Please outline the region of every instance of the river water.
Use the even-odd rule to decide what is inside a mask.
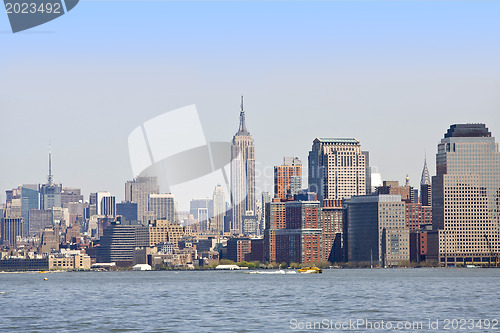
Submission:
[[[239,271],[179,271],[36,273],[0,273],[0,332],[90,331],[99,332],[284,332],[336,331],[355,332],[440,332],[444,331],[493,332],[500,330],[500,293],[499,289],[500,269],[374,269],[324,270],[322,274],[257,274]]]

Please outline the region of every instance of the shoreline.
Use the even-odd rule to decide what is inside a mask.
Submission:
[[[381,267],[358,267],[350,268],[352,267],[332,268],[321,268],[324,270],[376,270],[385,269],[389,270],[410,269],[484,269],[500,269],[500,267],[441,267],[424,266],[420,267],[389,267],[385,268]],[[131,269],[105,270],[92,269],[90,270],[64,270],[42,271],[0,271],[0,274],[41,274],[64,273],[104,272],[132,272],[135,270]],[[187,271],[197,272],[204,271],[221,271],[226,272],[229,270],[205,269],[181,269],[162,269],[143,271],[136,271],[139,272],[153,272],[168,271],[172,272]],[[292,269],[284,268],[286,269],[274,268],[253,268],[245,271],[298,271],[297,269]],[[240,271],[239,269],[234,271]]]

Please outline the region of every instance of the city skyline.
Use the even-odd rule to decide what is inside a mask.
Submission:
[[[107,193],[117,198],[115,203],[124,202],[131,202],[129,195],[127,191],[131,183],[135,183],[136,179],[141,179],[146,177],[132,177],[125,181],[125,190],[122,189],[122,192],[114,193],[105,189],[115,186],[107,183],[100,186],[100,190],[90,189],[89,193],[82,196],[85,203],[91,195],[95,193]],[[83,186],[83,181],[79,184],[63,184],[55,179],[52,170],[52,145],[49,145],[48,154],[48,172],[45,182],[34,182],[41,186],[41,190],[47,186],[57,188],[61,191],[64,189],[71,190],[75,187],[80,191]],[[418,181],[414,179],[411,184],[416,184],[412,187],[422,190],[422,183],[424,176],[429,178],[435,176],[435,171],[434,173],[428,169],[428,159],[426,154],[423,160],[423,171],[421,166],[420,177]],[[274,195],[275,185],[273,177],[271,175],[271,186],[267,185],[264,189],[258,186],[255,188],[261,192],[256,192],[254,196],[256,200],[260,197],[262,192],[268,192]],[[307,174],[308,170],[307,165],[302,165],[305,171],[302,175],[302,189],[307,189],[309,182]],[[32,184],[29,182],[23,182],[17,185],[3,189],[0,193],[0,198],[5,201],[5,191],[20,186]],[[250,134],[246,130],[244,112],[242,118],[240,110],[240,128],[237,133],[241,133],[242,119],[245,133]],[[367,167],[375,167],[371,169],[372,174],[379,172],[378,166],[367,165]],[[382,181],[401,181],[398,179],[386,179],[382,173]],[[273,166],[268,166],[271,171],[282,163],[277,163]],[[157,189],[155,191],[159,191],[163,194],[172,194],[169,192],[164,193],[156,184]],[[333,139],[316,138],[313,144],[313,148],[315,142],[319,140],[331,140]],[[189,202],[180,203],[188,206],[183,206],[184,208],[189,207]],[[195,192],[191,199],[199,198]],[[348,138],[349,139],[334,139],[337,140],[356,140]],[[226,198],[226,202],[230,204],[230,198]],[[41,196],[40,205],[44,202]],[[188,209],[179,209],[182,211],[188,211]],[[259,182],[258,176],[256,177],[257,183]],[[435,163],[435,158],[430,161]],[[220,185],[215,184],[214,188]],[[493,139],[496,137],[492,134]],[[409,178],[405,178],[407,182]],[[477,124],[475,123],[467,123],[470,124]],[[309,154],[312,152],[309,149]],[[179,201],[175,200],[176,204]]]
[[[7,331],[84,330],[104,331],[271,332],[323,330],[388,331],[436,331],[466,329],[472,332],[498,329],[499,292],[485,292],[500,276],[500,1],[296,1],[44,0],[42,6],[5,0],[6,13],[0,17],[0,158],[0,298],[5,302],[1,321]],[[10,22],[32,22],[44,18],[56,18],[38,26],[14,34]]]
[[[25,243],[30,246],[41,245],[35,258],[23,258],[38,260],[42,254],[60,251],[59,245],[73,247],[97,240],[99,245],[92,244],[89,254],[101,262],[118,261],[122,268],[145,263],[145,258],[158,251],[185,253],[177,264],[186,265],[197,257],[197,248],[206,250],[196,261],[228,259],[238,262],[250,261],[298,264],[319,262],[330,265],[337,262],[384,267],[406,266],[409,262],[454,267],[498,266],[498,228],[500,185],[500,155],[497,142],[485,124],[451,124],[438,146],[436,157],[437,175],[432,177],[432,191],[428,190],[429,178],[426,160],[422,172],[420,197],[407,178],[404,186],[400,186],[398,181],[385,181],[373,191],[367,192],[365,186],[366,161],[369,156],[355,139],[322,138],[314,140],[309,157],[310,170],[314,172],[307,190],[300,190],[294,177],[300,174],[301,162],[296,158],[285,157],[282,165],[274,169],[276,189],[287,188],[287,193],[278,191],[272,201],[263,206],[256,203],[254,183],[254,149],[252,136],[245,126],[245,115],[242,103],[239,128],[233,138],[231,178],[232,221],[216,221],[214,211],[220,212],[225,205],[215,199],[191,199],[190,214],[184,220],[176,218],[174,195],[160,194],[156,177],[137,177],[125,184],[128,206],[119,207],[125,213],[121,218],[115,214],[119,208],[110,192],[92,192],[88,203],[83,204],[80,188],[65,188],[53,181],[51,170],[51,152],[49,148],[49,173],[46,184],[39,184],[40,210],[36,205],[33,190],[37,185],[26,185],[6,191],[7,199],[1,210],[1,240],[4,249]],[[53,256],[40,263],[49,266],[59,257]],[[261,215],[265,215],[263,235],[261,224]],[[27,226],[24,215],[29,208]],[[15,264],[8,259],[1,264]],[[193,249],[193,241],[199,243]]]
[[[372,172],[380,172],[383,180],[396,180],[402,182],[405,177],[406,173],[410,173],[410,181],[413,186],[417,188],[420,181],[422,169],[417,165],[425,162],[433,167],[428,167],[430,176],[435,175],[435,162],[433,158],[429,159],[427,155],[435,155],[430,153],[425,149],[422,156],[414,156],[414,161],[415,165],[408,166],[395,173],[397,176],[399,173],[399,178],[389,176],[377,165],[371,164]],[[126,200],[124,191],[123,191],[123,184],[119,185],[112,183],[101,184],[98,190],[86,187],[82,181],[82,185],[63,182],[58,180],[58,171],[63,174],[71,173],[71,168],[68,170],[55,168],[56,172],[53,172],[53,167],[49,164],[49,171],[51,180],[58,184],[71,187],[81,187],[84,197],[88,197],[91,193],[98,191],[109,191],[116,197],[117,202]],[[273,193],[273,180],[272,169],[275,166],[280,164],[279,161],[281,158],[279,152],[273,150],[275,158],[272,159],[276,161],[275,164],[265,165],[257,159],[256,164],[257,174],[256,178],[257,186],[257,190],[270,192]],[[300,159],[306,160],[310,149],[310,144],[306,151],[296,152],[292,152],[289,156],[304,156]],[[28,181],[23,181],[18,184],[10,184],[13,186],[8,186],[5,188],[13,188],[19,185],[25,184],[38,183],[42,184],[44,182],[31,179]],[[308,168],[307,163],[303,167],[302,184],[308,184]],[[44,161],[32,161],[37,165],[42,163],[40,162],[45,162],[44,169],[41,173],[45,172],[45,178],[47,178],[47,172],[46,155]],[[51,155],[50,159],[54,160],[54,155],[52,152],[54,148],[53,144],[49,144],[49,155]],[[363,146],[363,150],[366,151],[365,146],[371,146],[368,140],[366,145],[360,142]],[[0,193],[0,200],[5,200],[5,196],[4,193]],[[376,156],[371,155],[369,160],[377,160]],[[117,189],[118,187],[122,187],[118,192],[115,192],[111,189]],[[389,161],[396,163],[397,159],[395,158]],[[417,170],[413,172],[406,172],[403,170],[410,170]],[[125,182],[134,178],[131,175]],[[256,193],[256,197],[259,197],[260,192]],[[36,154],[37,156],[41,153],[37,150]],[[373,150],[378,151],[376,146]],[[469,123],[480,123],[475,121]],[[267,155],[272,152],[267,151]],[[193,194],[193,198],[198,195]],[[126,168],[129,168],[129,162]],[[310,137],[314,138],[314,134]],[[36,173],[40,173],[39,169]],[[48,152],[45,149],[45,154]],[[494,135],[494,128],[493,130],[493,137]],[[305,144],[302,142],[301,146]],[[257,125],[257,131],[259,128]],[[350,137],[348,134],[346,137]],[[316,136],[317,138],[321,136]]]

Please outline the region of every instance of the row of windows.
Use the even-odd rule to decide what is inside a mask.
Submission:
[[[447,223],[446,227],[448,228],[452,226],[456,226],[471,227],[488,227],[492,228],[496,227],[489,223],[478,223],[475,221],[471,221],[468,223],[454,223],[456,224]],[[483,220],[482,222],[484,222]]]
[[[487,228],[485,228],[474,226],[468,226],[468,228],[464,228],[456,227],[455,228],[447,226],[445,229],[446,230],[462,230],[466,231],[475,232],[479,230],[490,231],[490,233],[492,233],[497,230],[492,230],[492,228],[491,227]]]
[[[405,227],[405,223],[402,221],[396,223],[390,222],[383,222],[378,224],[380,224],[379,229],[383,229],[384,226],[387,226],[402,227],[400,228]]]

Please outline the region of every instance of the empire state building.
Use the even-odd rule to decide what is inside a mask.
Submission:
[[[241,105],[239,130],[233,137],[231,149],[231,192],[232,216],[231,233],[242,233],[242,221],[247,212],[251,215],[255,214],[255,149],[252,137],[250,133],[246,128],[245,121],[245,113],[243,107],[243,96],[242,98]]]

